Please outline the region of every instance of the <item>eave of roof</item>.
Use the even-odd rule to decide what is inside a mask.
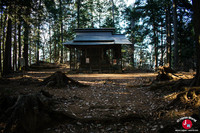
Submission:
[[[62,44],[66,45],[77,46],[86,46],[99,45],[112,45],[115,43],[113,42],[76,42],[70,41]]]
[[[72,45],[76,46],[77,45],[82,46],[89,45],[87,46],[96,45],[107,45],[124,44],[131,45],[132,43],[126,38],[124,34],[113,34],[113,33],[115,29],[113,28],[105,28],[101,29],[75,29],[75,31],[77,34],[74,40],[62,44],[67,45]]]
[[[95,35],[89,36],[83,36],[77,35],[79,36],[75,36],[77,37],[72,41],[77,42],[111,42],[115,41],[113,37],[112,39],[112,36],[99,36]]]
[[[114,34],[113,37],[115,40],[115,44],[122,44],[131,45],[132,43],[126,38],[124,34]]]
[[[81,32],[114,32],[115,30],[115,28],[79,28],[74,30],[76,33]]]

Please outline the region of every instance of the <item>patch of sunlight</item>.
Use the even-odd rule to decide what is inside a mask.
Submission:
[[[121,83],[118,85],[122,85],[127,87],[127,83]]]
[[[95,82],[85,81],[78,80],[80,81],[77,82],[88,84],[95,84]]]
[[[191,110],[184,110],[186,109],[179,110],[175,109],[173,110],[169,110],[171,111],[167,112],[166,117],[172,118],[176,117],[180,117],[188,115],[192,115],[193,113],[193,111]]]
[[[41,82],[45,80],[37,78],[35,79],[39,79],[37,80]]]
[[[11,79],[15,79],[28,78],[34,78],[28,75],[24,75],[22,76],[18,76],[10,78]]]
[[[27,73],[32,74],[30,73],[36,74],[34,73],[44,74],[49,73],[47,74],[51,73],[55,73],[55,71],[49,72],[51,71],[29,71],[25,73]]]
[[[88,77],[92,78],[107,79],[105,78],[116,79],[132,79],[136,77],[154,77],[158,74],[150,73],[127,73],[129,74],[125,73],[123,74],[75,74],[71,75],[73,74],[70,75],[69,73],[68,77],[82,77],[87,78],[85,77],[90,78]]]
[[[167,100],[172,100],[176,99],[176,98],[179,93],[177,92],[170,94],[166,96],[164,96],[164,99]]]

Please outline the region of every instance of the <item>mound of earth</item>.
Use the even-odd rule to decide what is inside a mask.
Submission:
[[[58,71],[56,72],[50,76],[45,79],[44,80],[41,84],[42,85],[44,85],[50,87],[58,87],[73,86],[86,87],[87,85],[82,84],[77,81],[74,80],[68,77],[63,73],[60,71]]]

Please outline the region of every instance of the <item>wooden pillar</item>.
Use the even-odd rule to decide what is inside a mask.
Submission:
[[[79,70],[78,62],[80,65],[80,52],[82,51],[77,48],[77,69]]]
[[[114,51],[112,46],[111,53],[111,55],[112,59],[111,57],[112,61],[112,65],[113,67],[113,63]]]
[[[76,54],[76,47],[75,49],[74,47],[73,52],[74,60],[73,58],[74,62],[73,61],[74,64],[74,69],[76,69],[76,56],[75,58]]]
[[[111,71],[111,67],[110,54],[110,48],[109,46],[108,52],[109,64],[109,73]]]
[[[122,55],[121,48],[121,44],[120,46],[120,53],[121,65],[121,72],[122,70]]]
[[[76,71],[78,68],[78,64],[79,52],[78,48],[76,48]]]
[[[105,48],[101,47],[101,52],[100,50],[101,54],[100,52],[101,55],[100,60],[100,73],[102,70],[102,64],[104,51],[102,50]]]
[[[72,53],[71,48],[70,46],[69,50],[70,48],[70,72],[71,70],[71,66],[72,56],[71,51]]]

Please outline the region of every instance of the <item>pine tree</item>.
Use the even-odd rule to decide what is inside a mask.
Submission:
[[[12,70],[11,65],[11,53],[12,37],[12,22],[11,18],[9,18],[7,24],[6,40],[5,47],[5,53],[3,63],[3,75],[7,75],[11,73]]]
[[[179,65],[179,54],[178,51],[179,53],[178,44],[178,38],[177,23],[177,10],[176,12],[177,8],[177,0],[173,0],[173,20],[174,34],[174,68],[177,69],[178,69]]]
[[[196,60],[197,66],[195,80],[195,85],[200,85],[200,1],[198,0],[192,0],[193,4],[192,2],[194,13],[194,19],[193,17],[194,21],[195,37],[195,38],[196,43],[195,41],[196,46],[195,44],[196,48]]]

